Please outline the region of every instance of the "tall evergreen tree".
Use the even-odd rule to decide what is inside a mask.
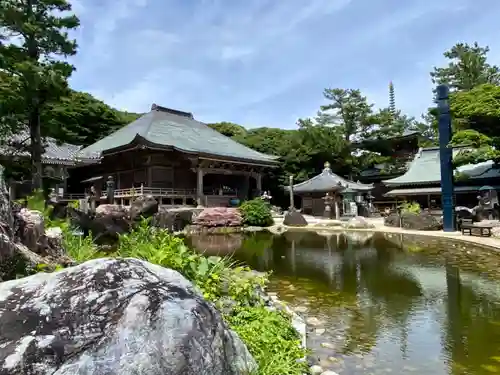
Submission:
[[[489,47],[480,47],[476,41],[472,46],[466,43],[458,43],[449,50],[444,53],[445,57],[450,60],[449,64],[445,67],[435,67],[430,74],[434,84],[445,84],[449,85],[451,91],[468,91],[481,84],[492,84],[496,85],[500,84],[500,67],[487,63],[487,56],[489,52]]]
[[[19,94],[24,99],[16,110],[20,117],[25,118],[30,132],[32,177],[34,190],[42,187],[42,170],[41,159],[43,151],[40,116],[43,107],[51,101],[57,100],[67,89],[67,80],[74,68],[65,61],[60,59],[76,53],[76,42],[68,37],[68,31],[79,26],[79,19],[74,15],[70,14],[71,6],[67,0],[0,0],[0,28],[4,42],[0,44],[0,69],[14,77],[15,87]]]

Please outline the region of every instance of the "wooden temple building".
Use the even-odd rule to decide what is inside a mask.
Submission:
[[[332,209],[331,213],[332,217],[338,219],[342,216],[356,216],[358,213],[359,205],[367,201],[366,197],[373,188],[373,184],[365,184],[348,180],[333,173],[330,167],[330,163],[326,162],[323,171],[318,175],[306,181],[293,185],[292,189],[294,195],[300,196],[302,203],[302,213],[317,216],[322,216],[325,211],[325,199],[332,199]]]
[[[80,165],[85,162],[77,160],[77,155],[83,146],[80,146],[58,142],[55,138],[46,137],[43,141],[44,151],[42,155],[42,178],[49,183],[60,196],[64,195],[67,190],[67,179],[69,175],[69,171],[78,164]],[[30,145],[30,136],[27,130],[11,136],[6,139],[2,140],[0,147],[0,162],[14,163],[20,165],[22,161],[28,161],[30,157],[29,147]],[[15,199],[31,192],[31,181],[20,181],[6,181],[10,192],[11,198]],[[78,194],[68,197],[74,199],[83,198],[83,194]]]
[[[384,196],[401,201],[414,201],[419,203],[421,207],[426,208],[433,209],[441,207],[441,185],[440,153],[438,147],[423,148],[418,151],[406,172],[402,176],[382,181],[389,191]],[[495,189],[500,189],[500,171],[492,161],[472,165],[468,165],[457,168],[455,172],[455,204],[459,206],[474,207],[477,203],[478,190],[483,186],[491,186]],[[455,156],[460,151],[460,148],[456,148],[452,151]]]
[[[153,104],[150,111],[136,120],[95,143],[79,151],[77,157],[81,164],[72,170],[68,182],[69,193],[83,193],[85,183],[88,190],[92,185],[98,196],[105,196],[107,179],[112,176],[115,187],[114,198],[116,203],[128,205],[134,197],[140,194],[152,195],[165,205],[190,204],[204,206],[228,206],[232,200],[250,198],[260,194],[262,187],[262,177],[266,170],[277,166],[277,157],[263,154],[249,148],[219,133],[203,123],[195,120],[193,114],[163,107]]]

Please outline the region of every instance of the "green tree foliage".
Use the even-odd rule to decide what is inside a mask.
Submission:
[[[346,89],[337,88],[333,89],[325,89],[323,94],[325,98],[329,103],[322,106],[317,118],[317,124],[325,126],[334,126],[340,132],[347,143],[352,142],[355,136],[364,136],[372,130],[374,124],[370,121],[372,113],[372,106],[367,102],[367,98],[361,94],[360,90],[354,89]]]
[[[479,85],[468,91],[455,92],[451,95],[450,102],[451,112],[455,121],[455,125],[456,130],[474,129],[490,137],[496,137],[500,136],[500,86],[489,84]]]
[[[67,31],[77,28],[79,23],[77,16],[67,13],[71,11],[71,4],[65,0],[1,0],[0,5],[0,29],[4,40],[0,46],[0,69],[13,77],[9,86],[16,94],[24,99],[18,103],[15,113],[19,115],[19,121],[26,121],[29,126],[32,167],[33,189],[39,189],[42,185],[42,173],[41,158],[43,150],[41,138],[42,134],[40,116],[42,108],[48,103],[58,100],[60,96],[64,94],[67,88],[67,80],[73,70],[72,66],[63,60],[57,59],[76,54],[76,42],[69,39]]]
[[[449,64],[445,67],[435,67],[431,73],[432,83],[439,84],[445,84],[449,85],[451,91],[468,91],[481,84],[492,84],[496,85],[500,84],[500,68],[495,65],[490,65],[487,61],[487,56],[489,51],[489,47],[480,47],[476,41],[472,46],[466,43],[458,43],[449,50],[444,53],[445,57],[450,60]]]
[[[59,101],[48,103],[41,113],[41,120],[47,130],[44,135],[49,136],[68,143],[87,146],[94,143],[105,136],[138,118],[140,114],[121,112],[114,109],[87,93],[82,92],[70,91],[68,95],[63,97]]]
[[[239,125],[229,122],[218,122],[220,123],[216,123],[208,124],[211,128],[228,137],[244,137],[246,134],[246,129],[243,127]]]
[[[471,46],[463,43],[458,43],[443,55],[451,60],[447,67],[435,68],[431,74],[434,83],[441,84],[448,84],[452,92],[450,96],[450,108],[452,116],[452,125],[454,133],[450,146],[468,146],[459,151],[454,158],[454,165],[458,166],[492,160],[496,162],[500,161],[500,141],[500,68],[487,62],[489,47],[482,47],[475,43]],[[428,112],[435,117],[437,123],[437,110],[433,109]]]

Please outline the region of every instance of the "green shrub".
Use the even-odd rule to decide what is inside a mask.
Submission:
[[[259,364],[259,374],[272,375],[295,374],[300,374],[307,373],[307,366],[305,362],[299,362],[305,355],[304,350],[300,348],[300,337],[291,325],[289,317],[280,312],[270,311],[262,307],[252,307],[244,309],[238,309],[237,312],[228,318],[229,323],[232,327],[246,344],[250,352]]]
[[[257,198],[252,200],[243,202],[239,208],[242,215],[244,224],[250,226],[259,226],[264,227],[272,225],[274,222],[272,216],[270,204],[259,198]]]
[[[400,208],[402,213],[407,213],[405,212],[411,213],[418,214],[421,212],[421,208],[418,202],[404,202],[398,207]]]

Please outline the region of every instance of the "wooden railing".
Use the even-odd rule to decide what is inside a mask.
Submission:
[[[65,193],[61,198],[61,196],[57,197],[60,199],[67,200],[74,200],[85,199],[86,197],[84,193],[72,194],[74,193],[67,194],[69,193]]]
[[[163,188],[157,188],[141,186],[141,187],[136,188],[116,189],[114,192],[114,198],[127,198],[137,196],[146,195],[150,195],[156,197],[196,197],[196,189],[185,189]],[[102,194],[102,198],[106,198],[106,194],[104,191]]]

